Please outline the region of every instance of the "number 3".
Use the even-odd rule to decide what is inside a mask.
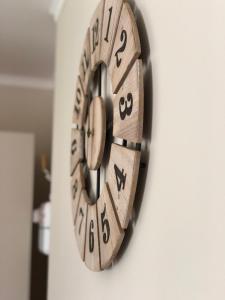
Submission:
[[[119,107],[120,114],[121,120],[123,120],[127,117],[125,116],[130,116],[132,112],[133,104],[133,97],[131,93],[128,93],[127,98],[127,99],[126,101],[124,97],[122,97],[120,98]],[[125,104],[125,107],[122,111],[122,108]]]

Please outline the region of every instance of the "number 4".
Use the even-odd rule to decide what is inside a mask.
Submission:
[[[124,169],[121,170],[123,171],[120,170],[116,164],[114,164],[115,176],[116,174],[117,187],[118,191],[121,191],[121,187],[123,190],[125,187],[126,179],[126,175],[128,174],[124,174]]]

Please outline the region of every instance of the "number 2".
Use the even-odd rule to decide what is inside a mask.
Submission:
[[[123,59],[119,58],[119,53],[124,52],[125,48],[126,48],[127,40],[127,34],[126,30],[122,30],[120,37],[121,43],[122,41],[122,46],[117,50],[115,54],[116,60],[116,64],[118,69],[119,68],[121,64],[122,60]]]
[[[128,174],[124,174],[124,169],[122,169],[122,171],[118,168],[116,164],[114,164],[114,168],[116,177],[117,184],[117,188],[120,193],[122,187],[123,190],[125,187],[126,179],[126,175]]]

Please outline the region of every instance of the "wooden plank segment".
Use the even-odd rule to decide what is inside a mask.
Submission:
[[[85,257],[85,263],[88,268],[93,271],[100,271],[100,251],[99,244],[98,227],[97,212],[97,208],[96,204],[91,205],[90,203],[88,206],[87,224],[86,231],[86,236]]]
[[[73,123],[78,125],[79,128],[82,128],[84,124],[86,116],[87,109],[87,105],[88,103],[87,98],[84,94],[83,88],[81,82],[79,75],[77,79],[75,98],[73,113]]]
[[[143,78],[142,61],[137,59],[124,82],[119,91],[115,96],[113,100],[113,136],[121,138],[127,140],[134,143],[139,143],[142,141],[143,127],[144,96]]]
[[[105,105],[103,99],[100,97],[95,97],[91,102],[86,123],[85,150],[87,164],[90,170],[97,170],[101,163],[104,151],[105,146],[106,128],[106,118]]]
[[[140,158],[140,151],[132,150],[125,147],[114,144],[112,144],[111,149],[109,164],[106,175],[106,180],[108,183],[113,200],[119,219],[121,227],[124,229],[126,229],[128,225],[132,211],[133,203],[135,196],[137,182],[139,170]]]
[[[101,261],[101,268],[102,270],[108,267],[112,264],[113,260],[117,254],[123,240],[124,236],[124,232],[121,228],[115,212],[113,206],[112,201],[107,183],[106,183],[104,187],[101,195],[97,202],[98,217],[99,231],[100,249]]]
[[[85,180],[83,172],[83,164],[79,163],[78,164],[74,173],[71,178],[71,186],[72,204],[72,209],[74,224],[76,222],[77,210],[80,198],[81,192],[85,187]]]
[[[126,1],[123,5],[122,10],[120,17],[118,28],[116,35],[115,41],[109,67],[112,85],[113,93],[117,93],[123,83],[123,82],[130,70],[133,64],[140,55],[141,51],[140,41],[137,27],[134,15],[129,4]]]
[[[71,131],[71,175],[72,175],[78,163],[79,162],[83,160],[84,156],[84,135],[83,131],[78,130],[73,128]]]
[[[79,203],[75,225],[75,234],[77,242],[79,252],[82,259],[83,260],[84,260],[85,250],[86,229],[86,225],[88,201],[88,196],[86,190],[82,190]]]
[[[100,60],[101,42],[102,28],[103,15],[104,9],[104,0],[101,0],[95,11],[91,20],[90,27],[90,40],[91,60],[91,70],[94,71],[96,70],[98,65],[101,61]]]
[[[80,73],[80,77],[84,93],[87,97],[88,93],[88,87],[90,80],[92,76],[91,67],[91,61],[90,42],[90,29],[88,28],[85,38],[83,49],[81,57],[80,65],[79,69]]]
[[[118,26],[119,19],[122,7],[123,1],[124,0],[105,0],[104,12],[102,29],[101,48],[100,60],[102,61],[108,66],[111,56],[115,39],[115,37]]]

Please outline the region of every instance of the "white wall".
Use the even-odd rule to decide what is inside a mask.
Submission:
[[[0,132],[0,222],[0,299],[9,300],[29,300],[30,282],[31,241],[32,206],[33,202],[34,159],[34,146],[35,144],[34,135],[30,134],[12,133]]]
[[[33,207],[36,208],[40,206],[40,204],[49,199],[49,184],[45,179],[42,172],[40,162],[40,157],[44,152],[49,158],[51,154],[52,130],[53,98],[53,90],[49,88],[41,86],[35,86],[31,85],[32,81],[16,81],[17,85],[14,85],[14,82],[10,81],[2,82],[0,77],[0,130],[24,133],[33,133],[35,137],[35,167],[34,190]],[[42,255],[38,250],[38,231],[37,225],[33,225],[32,230],[32,240],[31,287],[31,299],[44,299],[47,288],[47,258]]]
[[[224,196],[225,144],[224,140],[225,124],[224,80],[225,58],[224,26],[225,22],[225,3],[221,0],[173,0],[169,1],[155,0],[136,0],[139,27],[142,40],[147,36],[150,42],[150,60],[148,54],[148,44],[144,42],[146,102],[150,101],[151,88],[150,63],[151,59],[153,92],[152,131],[150,129],[151,105],[145,106],[145,136],[147,143],[145,158],[150,154],[146,177],[142,201],[140,206],[140,198],[136,199],[136,217],[119,259],[111,269],[98,274],[88,271],[81,261],[75,242],[73,231],[70,200],[69,159],[71,117],[75,77],[77,73],[82,44],[89,21],[98,1],[89,0],[79,1],[67,0],[58,22],[57,36],[56,81],[54,119],[52,196],[53,200],[51,249],[48,300],[127,299],[182,300],[223,300],[225,296],[225,209]],[[140,196],[144,184],[140,184],[139,191]]]
[[[52,122],[53,100],[53,92],[50,88],[46,90],[28,87],[5,86],[0,84],[0,129],[6,131],[33,133],[35,136],[35,161],[36,165],[35,170],[35,193],[34,206],[38,207],[41,202],[48,200],[48,185],[44,179],[40,165],[40,157],[44,152],[49,158],[51,153],[52,131]]]

